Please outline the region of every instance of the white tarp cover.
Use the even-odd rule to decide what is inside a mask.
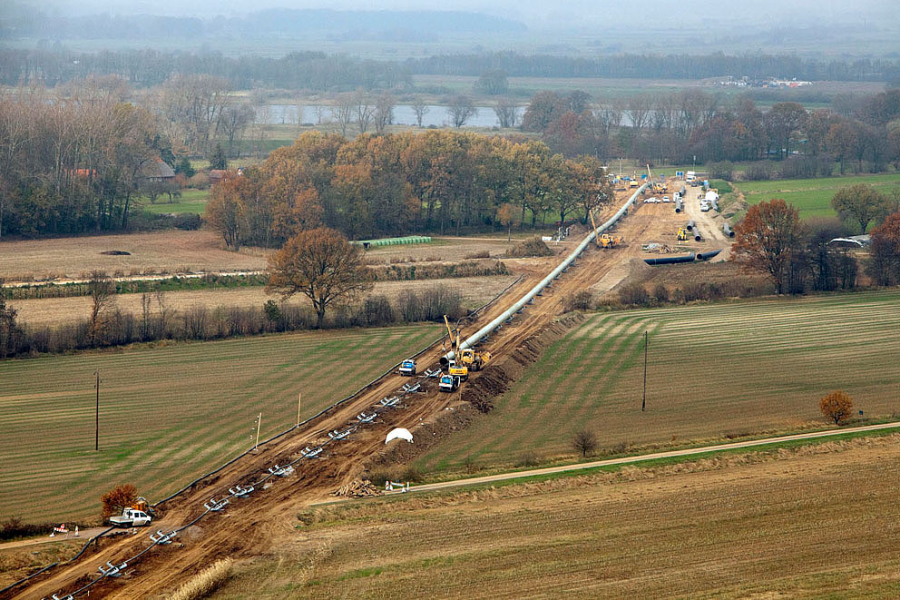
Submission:
[[[403,428],[396,428],[390,431],[386,438],[385,445],[395,439],[403,439],[410,443],[414,442],[413,441],[413,436],[407,429]]]
[[[711,190],[706,192],[705,199],[708,202],[715,202],[719,197],[717,193]]]

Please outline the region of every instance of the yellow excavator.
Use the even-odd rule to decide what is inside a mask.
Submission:
[[[446,364],[448,374],[452,376],[458,377],[460,381],[465,381],[468,377],[468,367],[460,361],[452,360]],[[451,350],[455,352],[459,346],[460,342],[460,333],[457,328],[455,336],[452,328],[446,315],[444,315],[444,319],[450,341]]]
[[[606,249],[613,248],[620,245],[624,242],[623,238],[620,236],[604,233],[599,237],[599,241],[600,247]]]
[[[474,371],[479,371],[491,360],[492,356],[488,351],[480,352],[470,348],[459,350],[461,333],[457,329],[455,341],[453,331],[445,314],[444,318],[448,333],[451,339],[451,347],[456,353],[456,360],[448,365],[448,370],[449,374],[459,376],[463,381],[467,378],[469,370]]]
[[[668,185],[663,178],[660,182],[653,183],[653,180],[649,164],[647,165],[648,179],[651,183],[650,187],[654,193],[659,194],[665,194],[668,190]]]

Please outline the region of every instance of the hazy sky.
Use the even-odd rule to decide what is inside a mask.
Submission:
[[[487,13],[523,22],[531,27],[541,28],[545,25],[583,27],[588,24],[613,28],[639,27],[642,22],[671,22],[675,27],[681,19],[725,21],[738,25],[743,21],[780,28],[806,27],[823,21],[896,26],[900,23],[900,9],[896,0],[725,0],[718,1],[702,0],[645,0],[638,4],[606,0],[454,0],[288,0],[116,0],[24,0],[25,4],[58,10],[65,13],[106,12],[117,14],[159,14],[205,16],[223,14],[227,16],[275,7],[300,8],[434,10],[461,10]]]

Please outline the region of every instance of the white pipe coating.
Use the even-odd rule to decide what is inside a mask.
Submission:
[[[629,206],[633,205],[640,193],[647,187],[646,183],[641,185],[623,206],[608,220],[595,231],[591,231],[572,253],[545,278],[517,302],[506,311],[460,344],[458,349],[462,350],[473,347],[484,337],[490,333],[529,302],[577,258],[594,239],[598,233],[606,230],[618,221],[626,212]],[[451,351],[443,356],[441,361],[442,365],[455,358],[455,352]]]

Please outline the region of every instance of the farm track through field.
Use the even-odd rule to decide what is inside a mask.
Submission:
[[[297,475],[273,481],[271,489],[257,491],[248,500],[236,500],[223,512],[209,516],[179,538],[183,543],[154,550],[129,568],[129,576],[120,580],[107,580],[92,589],[92,596],[131,598],[151,596],[173,588],[213,560],[225,556],[240,558],[267,552],[278,539],[291,534],[293,517],[299,509],[313,501],[326,499],[337,487],[358,477],[362,463],[382,452],[385,433],[395,427],[406,427],[415,431],[420,422],[431,422],[458,402],[457,394],[440,394],[433,382],[427,382],[425,393],[409,397],[403,409],[381,413],[380,421],[361,429],[348,439],[328,447],[323,459],[302,461]],[[509,325],[494,333],[485,347],[497,356],[496,364],[519,360],[518,353],[533,338],[545,331],[562,311],[565,297],[597,283],[615,266],[640,255],[640,241],[673,229],[674,215],[669,206],[645,205],[633,210],[616,230],[628,240],[629,246],[604,252],[591,246],[572,268]],[[228,488],[256,477],[275,463],[283,464],[298,457],[301,449],[324,441],[329,430],[342,429],[383,398],[394,395],[401,384],[409,381],[395,375],[387,375],[341,406],[337,406],[318,419],[240,459],[164,505],[164,516],[153,527],[168,530],[193,520],[203,512],[202,503],[227,494]],[[121,561],[149,545],[144,532],[135,537],[106,542],[79,562],[60,568],[21,591],[22,598],[72,592],[85,577],[96,575],[96,565]],[[511,289],[505,300],[494,304],[465,329],[470,332],[501,314],[506,307],[551,271],[559,257],[523,265],[526,277]],[[435,367],[442,352],[438,345],[429,349],[420,358],[420,364]],[[475,383],[493,369],[490,365],[484,372],[472,374],[470,381]],[[339,378],[340,370],[331,374]]]

